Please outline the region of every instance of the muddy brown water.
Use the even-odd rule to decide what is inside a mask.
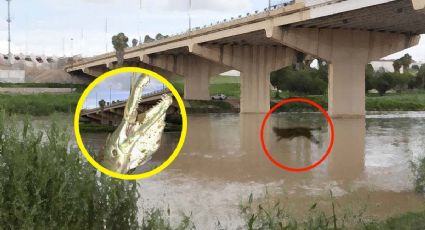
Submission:
[[[344,213],[349,212],[354,213],[366,210],[365,215],[369,218],[379,219],[405,212],[422,210],[425,199],[413,191],[413,177],[409,162],[425,155],[425,112],[401,112],[397,113],[379,113],[369,114],[366,119],[334,119],[335,131],[335,142],[333,150],[327,159],[318,167],[305,173],[291,173],[278,168],[267,159],[261,148],[259,134],[260,126],[264,115],[213,114],[197,115],[189,115],[188,130],[186,141],[180,154],[175,161],[163,172],[151,178],[139,181],[141,196],[139,203],[140,209],[158,208],[171,209],[173,221],[178,220],[181,211],[187,214],[192,213],[192,219],[200,229],[215,229],[217,221],[229,229],[235,229],[241,226],[243,222],[239,214],[239,204],[248,198],[251,193],[257,198],[263,198],[267,192],[268,199],[281,200],[289,214],[300,217],[315,203],[325,210],[329,210],[331,190],[339,212]],[[326,120],[318,114],[313,113],[295,114],[287,113],[272,115],[265,129],[265,143],[272,156],[279,162],[291,167],[304,167],[319,160],[327,149],[329,142],[329,132]],[[273,131],[273,127],[284,128],[302,127],[320,129],[312,131],[312,135],[320,142],[316,144],[303,136],[278,141],[279,137]],[[165,133],[160,150],[154,157],[152,165],[158,165],[168,157],[178,142],[179,133]],[[99,145],[105,140],[106,134],[91,134],[84,137],[86,141]]]

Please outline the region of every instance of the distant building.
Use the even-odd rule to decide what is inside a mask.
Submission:
[[[393,64],[394,60],[380,60],[378,61],[373,61],[370,63],[373,67],[375,71],[381,71],[390,72],[394,72],[394,69]]]

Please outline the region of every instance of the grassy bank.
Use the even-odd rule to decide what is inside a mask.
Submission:
[[[366,110],[369,111],[425,111],[425,91],[423,92],[411,93],[393,94],[389,94],[384,96],[370,95],[366,96]],[[290,112],[317,111],[316,109],[306,104],[298,103],[292,103],[278,109],[278,111],[283,112]],[[328,105],[328,100],[327,96],[300,96],[313,101],[317,103],[326,109]],[[274,106],[276,103],[271,102],[271,106]]]
[[[78,92],[83,92],[87,85],[81,84],[74,84],[68,83],[64,84],[60,83],[7,83],[1,82],[0,84],[0,88],[73,88],[77,89]]]
[[[381,96],[374,94],[368,94],[366,98],[366,111],[425,111],[425,91],[420,91],[418,92],[406,92],[394,94],[386,94],[385,96]],[[238,77],[217,76],[211,78],[209,87],[210,95],[222,93],[230,97],[236,98],[240,98],[240,83]],[[299,103],[287,104],[284,108],[281,108],[277,111],[286,112],[318,111],[315,109],[308,105]],[[291,97],[301,97],[309,99],[317,103],[326,109],[328,101],[327,95],[317,96],[313,96],[299,95],[301,96],[291,95]],[[221,106],[214,105],[207,102],[201,103],[195,102],[192,109],[195,111],[201,112],[205,111],[206,106],[215,107],[219,110]],[[184,85],[183,77],[177,77],[170,82],[178,89],[180,93],[183,93]],[[275,99],[275,93],[271,91],[271,97],[274,101],[289,97],[288,93],[284,92],[280,94],[281,98],[279,99]],[[272,107],[275,103],[273,101],[271,105]],[[230,111],[225,108],[226,112]],[[198,105],[202,108],[197,108]]]
[[[64,94],[45,94],[23,95],[18,95],[0,94],[0,107],[12,113],[23,114],[27,114],[36,116],[40,116],[49,115],[58,112],[70,113],[74,112],[79,99],[80,95],[79,93],[68,93]]]
[[[239,77],[225,76],[214,76],[216,77],[211,77],[210,82],[209,89],[210,95],[218,94],[223,93],[230,97],[240,98],[240,86]],[[184,93],[184,78],[182,77],[176,77],[171,80],[171,82],[175,88],[179,91],[180,95]]]

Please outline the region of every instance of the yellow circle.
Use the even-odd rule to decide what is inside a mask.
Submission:
[[[175,159],[178,155],[180,151],[183,146],[186,136],[187,132],[187,116],[185,107],[182,99],[177,91],[174,87],[170,82],[160,75],[154,72],[149,70],[136,67],[125,67],[117,69],[104,73],[93,81],[87,88],[83,93],[78,102],[74,118],[74,130],[76,138],[77,143],[79,147],[83,154],[87,159],[95,168],[104,173],[112,177],[125,180],[136,180],[150,177],[160,172],[170,165]],[[94,160],[88,152],[85,147],[82,141],[81,135],[79,129],[79,125],[80,113],[86,98],[92,89],[101,82],[111,76],[122,73],[129,73],[141,73],[155,78],[158,80],[168,88],[176,99],[180,108],[181,113],[182,117],[182,129],[179,141],[177,146],[170,157],[164,162],[159,166],[152,170],[141,174],[131,175],[118,173],[110,170],[104,167]]]

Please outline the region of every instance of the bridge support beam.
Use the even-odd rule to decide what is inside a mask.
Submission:
[[[281,46],[249,45],[225,45],[221,46],[213,45],[202,45],[194,44],[190,46],[189,51],[196,55],[220,64],[224,66],[228,66],[241,72],[241,113],[266,113],[270,108],[270,73],[286,66],[293,64],[296,59],[294,50]]]
[[[274,27],[266,31],[268,37],[285,45],[300,51],[320,58],[326,60],[329,64],[329,88],[328,92],[329,100],[329,113],[334,117],[365,117],[365,65],[370,62],[400,51],[415,45],[419,43],[419,36],[414,35],[410,36],[402,34],[341,29],[323,29],[301,28],[293,28],[283,29],[278,27]]]
[[[109,70],[106,65],[101,66],[87,67],[82,69],[83,73],[94,77],[98,77]]]
[[[184,76],[184,98],[190,100],[210,100],[209,87],[209,80],[210,74],[209,63],[203,61],[199,58],[195,59],[196,58],[190,58],[188,64],[187,70]]]
[[[231,70],[229,68],[197,56],[189,54],[184,54],[182,55],[157,55],[145,56],[140,59],[147,65],[148,65],[161,69],[166,72],[179,75],[184,76],[184,99],[191,100],[210,100],[209,89],[209,77]]]
[[[425,0],[412,0],[413,7],[414,9],[419,11],[420,12],[425,13]]]

